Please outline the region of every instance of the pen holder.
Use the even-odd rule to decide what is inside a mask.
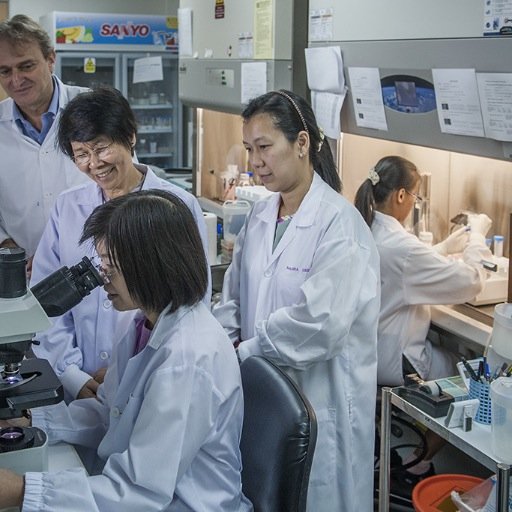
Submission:
[[[487,381],[483,383],[470,378],[469,387],[469,398],[472,399],[478,398],[479,404],[475,418],[475,421],[484,424],[491,424],[491,408],[490,385]]]

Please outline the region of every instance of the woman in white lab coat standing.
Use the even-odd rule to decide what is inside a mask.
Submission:
[[[404,374],[414,372],[427,381],[456,374],[456,356],[442,347],[434,345],[427,337],[431,319],[430,305],[462,303],[473,298],[481,291],[485,281],[485,272],[480,261],[491,258],[491,254],[485,243],[485,235],[491,224],[490,218],[483,214],[469,216],[470,231],[469,237],[465,227],[460,228],[434,247],[429,247],[412,234],[406,231],[403,225],[415,204],[422,200],[418,195],[421,179],[419,172],[413,163],[399,156],[388,156],[380,159],[356,193],[355,204],[370,227],[380,253],[381,289],[382,295],[378,334],[378,385],[389,386],[403,385]],[[406,485],[411,487],[420,479],[433,473],[432,458],[444,442],[430,431],[427,436],[428,449],[423,461],[400,474],[400,483],[404,493]],[[446,255],[462,252],[462,260],[447,259]],[[416,457],[412,453],[404,464]]]
[[[237,349],[240,361],[252,355],[263,355],[281,367],[295,380],[312,403],[318,419],[318,439],[313,462],[308,495],[308,510],[318,512],[370,512],[373,508],[373,466],[376,383],[376,335],[380,296],[378,254],[370,232],[358,212],[339,194],[341,186],[330,149],[317,125],[312,109],[302,98],[288,91],[274,91],[252,100],[243,112],[243,141],[248,153],[251,168],[267,189],[276,193],[255,203],[235,243],[232,262],[226,273],[221,300],[214,312],[234,343],[240,342]]]

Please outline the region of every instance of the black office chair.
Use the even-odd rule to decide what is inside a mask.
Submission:
[[[306,510],[307,493],[310,473],[317,433],[317,423],[313,408],[292,380],[281,370],[266,358],[258,356],[252,356],[243,361],[240,368],[245,401],[243,430],[241,438],[242,472],[242,488],[244,493],[253,503],[255,512],[302,512]]]

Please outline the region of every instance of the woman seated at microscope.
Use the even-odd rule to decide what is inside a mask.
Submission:
[[[202,302],[208,283],[207,263],[196,223],[188,207],[172,193],[160,190],[146,190],[112,199],[95,209],[84,225],[81,242],[93,241],[100,258],[98,267],[104,279],[106,292],[117,311],[141,309],[133,321],[137,327],[128,329],[115,345],[114,357],[96,397],[32,410],[32,425],[46,430],[50,443],[63,441],[96,449],[99,470],[91,477],[82,469],[70,469],[54,473],[27,473],[23,476],[0,468],[0,507],[23,505],[23,511],[125,512],[178,511],[249,511],[253,508],[241,491],[241,462],[239,445],[243,416],[243,399],[238,362],[227,335]]]

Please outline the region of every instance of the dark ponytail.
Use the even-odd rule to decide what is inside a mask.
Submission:
[[[291,91],[281,90],[267,93],[251,100],[242,113],[242,117],[245,122],[257,114],[265,113],[271,116],[276,127],[284,134],[288,141],[295,142],[300,131],[306,131],[309,135],[310,143],[309,156],[314,169],[330,187],[340,193],[342,185],[329,144],[318,126],[311,106],[301,97]]]
[[[396,190],[404,189],[410,191],[420,178],[417,168],[411,161],[399,156],[388,156],[379,160],[375,166],[370,170],[368,178],[362,183],[357,192],[355,198],[355,206],[360,212],[367,224],[371,227],[374,218],[374,214],[376,207],[386,201],[391,193]]]

